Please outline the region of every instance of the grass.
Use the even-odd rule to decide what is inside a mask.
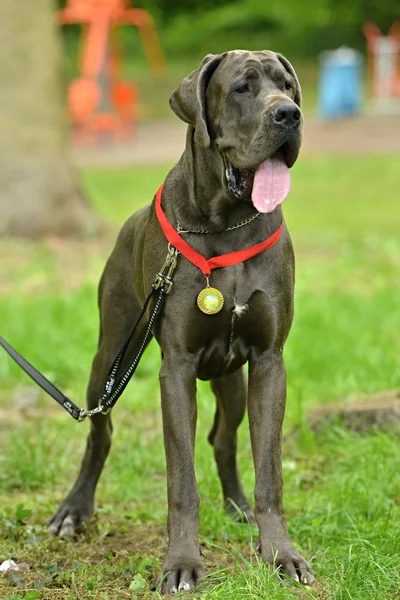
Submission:
[[[293,192],[285,204],[285,212],[297,252],[296,318],[285,352],[289,381],[284,450],[285,501],[290,532],[297,546],[312,560],[319,583],[311,589],[286,586],[270,574],[250,549],[257,533],[246,525],[235,525],[223,512],[219,485],[206,435],[212,423],[214,403],[207,384],[199,384],[199,420],[196,455],[196,472],[202,501],[200,539],[207,551],[208,581],[190,597],[205,600],[305,599],[336,600],[390,600],[400,597],[400,485],[399,476],[400,450],[397,437],[381,431],[361,435],[333,425],[315,433],[309,429],[306,418],[311,407],[335,398],[348,398],[400,386],[399,353],[400,258],[397,156],[302,159],[293,171]],[[160,352],[151,344],[133,382],[115,410],[114,445],[98,488],[96,516],[76,542],[52,538],[45,530],[46,522],[72,483],[82,454],[88,425],[77,425],[48,398],[39,393],[37,398],[24,374],[1,353],[0,358],[0,561],[11,558],[32,568],[0,579],[0,600],[110,600],[157,597],[150,589],[166,549],[166,488],[157,374]],[[2,334],[79,404],[83,404],[85,385],[97,337],[96,283],[113,241],[111,236],[103,240],[65,242],[51,238],[41,243],[1,241],[0,321]],[[88,170],[81,173],[88,193],[101,214],[118,225],[135,209],[149,200],[168,167],[136,170]],[[244,486],[252,496],[253,472],[247,426],[241,425],[239,458]],[[287,435],[297,426],[297,436]]]

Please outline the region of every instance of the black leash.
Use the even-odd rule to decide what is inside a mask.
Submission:
[[[135,372],[145,349],[153,327],[162,310],[167,295],[173,286],[172,277],[177,264],[177,257],[180,253],[169,244],[167,257],[163,266],[153,282],[150,292],[146,299],[139,316],[127,340],[119,352],[110,369],[104,386],[104,390],[99,400],[98,407],[88,411],[79,407],[66,396],[52,383],[15,350],[4,338],[0,336],[0,344],[14,360],[29,376],[36,383],[48,394],[56,400],[76,421],[81,422],[86,418],[99,413],[106,414],[111,410],[125,389],[128,383]],[[153,297],[155,297],[155,302],[140,348],[127,370],[121,375],[121,365],[127,350],[144,316]]]

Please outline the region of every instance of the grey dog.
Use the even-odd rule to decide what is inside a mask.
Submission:
[[[200,311],[195,300],[205,284],[204,275],[190,262],[179,255],[173,289],[152,332],[163,352],[160,374],[161,400],[168,483],[168,550],[159,580],[163,594],[191,589],[205,573],[198,537],[199,501],[193,462],[197,412],[195,379],[209,380],[217,402],[214,424],[209,435],[227,507],[238,506],[259,528],[258,549],[263,560],[278,567],[289,577],[308,585],[315,581],[311,567],[295,549],[289,537],[283,508],[282,473],[282,428],[286,399],[286,372],[282,353],[293,319],[294,255],[290,237],[284,222],[281,238],[273,247],[242,263],[212,271],[212,285],[222,291],[226,302],[218,314],[208,315]],[[277,183],[287,182],[286,171],[297,159],[301,144],[302,121],[300,84],[291,65],[282,55],[269,51],[251,52],[239,50],[205,57],[199,67],[181,82],[169,101],[175,114],[188,124],[185,153],[166,177],[161,202],[169,222],[176,228],[180,222],[186,241],[206,258],[246,248],[264,240],[280,227],[283,217],[279,199],[266,203],[254,190],[260,166],[272,164],[269,183],[275,184],[272,156],[284,172]],[[165,259],[168,243],[158,221],[154,202],[131,216],[123,227],[102,276],[99,289],[100,335],[87,392],[88,408],[96,407],[111,363],[136,320],[153,280]],[[112,426],[110,415],[93,416],[80,473],[72,489],[49,523],[50,531],[62,535],[72,535],[78,525],[88,520],[93,512],[95,488],[111,445]],[[240,482],[236,459],[237,429],[244,416],[247,404],[256,480],[254,515]],[[137,353],[146,322],[129,348],[127,362]],[[248,363],[248,387],[242,369]],[[212,232],[199,236],[198,231]]]

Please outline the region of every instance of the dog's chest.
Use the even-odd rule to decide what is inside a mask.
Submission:
[[[279,328],[277,320],[274,316],[277,292],[267,273],[241,265],[228,269],[222,269],[212,273],[209,284],[221,291],[224,297],[224,305],[221,311],[216,314],[203,314],[197,304],[197,295],[206,284],[205,280],[201,277],[177,279],[171,301],[165,315],[171,324],[168,328],[170,342],[172,337],[177,337],[174,346],[183,347],[186,356],[195,357],[198,367],[198,378],[203,379],[211,379],[234,371],[247,362],[252,348],[256,348],[261,351],[269,347]],[[171,328],[174,320],[175,327]]]
[[[206,287],[206,279],[198,269],[181,255],[174,275],[172,292],[168,295],[162,315],[155,328],[154,334],[160,345],[164,355],[171,354],[175,362],[180,361],[194,363],[199,379],[213,379],[235,371],[250,359],[253,351],[258,354],[275,347],[282,347],[289,331],[293,314],[293,253],[288,236],[281,238],[279,245],[248,260],[232,266],[213,270],[209,279],[209,285],[218,289],[224,297],[224,307],[216,314],[204,314],[197,305],[198,294]],[[230,248],[218,247],[210,249],[209,253],[221,254]]]
[[[257,319],[257,310],[254,305],[259,302],[251,295],[246,302],[235,298],[228,300],[228,306],[223,307],[224,314],[211,315],[206,317],[208,321],[197,327],[193,333],[193,341],[197,341],[198,347],[198,376],[202,379],[211,379],[234,371],[247,362],[251,348],[255,346],[268,346],[267,320],[261,324],[262,316]]]

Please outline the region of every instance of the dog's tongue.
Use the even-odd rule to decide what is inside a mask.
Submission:
[[[288,195],[290,191],[290,175],[289,170],[281,155],[277,154],[266,160],[258,167],[255,174],[252,192],[252,201],[255,207],[259,212],[266,213],[272,212]]]

